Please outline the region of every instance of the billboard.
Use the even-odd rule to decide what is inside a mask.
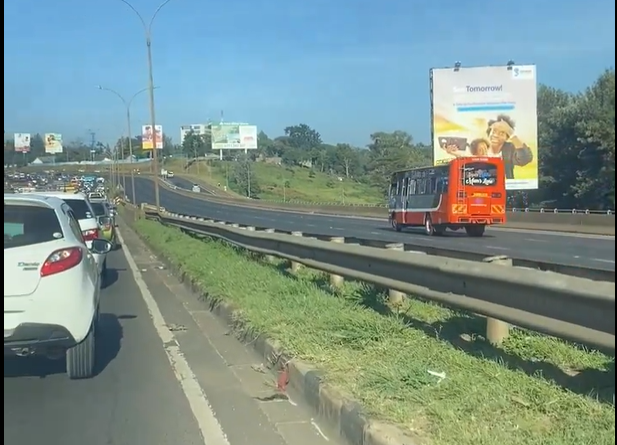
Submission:
[[[447,163],[455,157],[468,156],[478,156],[501,157],[504,161],[506,173],[506,189],[511,190],[529,190],[538,188],[537,95],[536,67],[532,65],[504,66],[432,69],[430,73],[431,83],[431,93],[433,161],[436,166]]]
[[[204,135],[208,134],[210,124],[192,124],[190,125],[182,125],[180,128],[180,144],[183,144],[185,138],[188,133],[192,132],[197,135]]]
[[[157,149],[163,149],[163,130],[162,125],[155,125],[155,132],[152,131],[152,125],[142,125],[142,150],[153,150],[156,144]],[[156,136],[153,134],[156,133]]]
[[[14,148],[16,152],[27,153],[30,151],[31,139],[31,135],[28,133],[14,133]]]
[[[46,133],[44,141],[45,143],[45,153],[50,154],[59,154],[63,152],[63,146],[62,135],[57,133]]]
[[[257,127],[252,125],[233,123],[223,123],[219,124],[212,124],[211,131],[212,149],[215,150],[241,149],[245,150],[252,149],[257,149]]]

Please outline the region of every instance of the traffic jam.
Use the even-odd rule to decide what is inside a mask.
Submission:
[[[107,277],[107,254],[118,247],[116,225],[116,206],[105,178],[95,175],[75,175],[49,171],[37,174],[18,172],[4,174],[4,350],[5,360],[22,360],[35,355],[50,360],[65,360],[67,376],[72,379],[90,378],[94,373],[96,337],[99,320],[99,306],[101,290]]]

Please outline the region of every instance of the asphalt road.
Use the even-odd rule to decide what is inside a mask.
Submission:
[[[569,234],[554,232],[531,231],[511,229],[489,229],[483,238],[470,238],[460,232],[450,232],[444,237],[427,237],[420,232],[412,229],[401,233],[394,232],[385,221],[363,218],[341,217],[327,215],[307,214],[249,208],[215,203],[180,195],[161,187],[160,192],[161,205],[170,211],[260,227],[269,227],[287,231],[299,231],[304,233],[337,236],[343,236],[392,242],[403,242],[435,246],[490,255],[507,255],[514,258],[557,263],[573,266],[583,266],[596,269],[615,270],[615,238],[595,235]],[[155,204],[153,182],[144,178],[136,178],[137,203]],[[183,179],[174,178],[176,185],[181,186]]]
[[[108,258],[111,278],[102,295],[102,322],[98,339],[98,376],[87,380],[70,382],[64,373],[62,363],[33,360],[5,360],[4,395],[4,442],[10,445],[46,444],[51,445],[322,445],[329,441],[321,436],[302,407],[286,402],[261,403],[255,398],[268,396],[271,391],[265,383],[275,377],[257,372],[252,368],[261,361],[228,333],[228,328],[219,322],[194,295],[189,294],[132,233],[125,232],[124,237],[131,253],[129,261],[122,251],[112,252]]]

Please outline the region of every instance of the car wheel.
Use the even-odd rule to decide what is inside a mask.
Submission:
[[[94,322],[86,338],[79,344],[67,350],[66,357],[66,368],[67,374],[70,379],[85,379],[93,376],[95,367],[95,324]]]

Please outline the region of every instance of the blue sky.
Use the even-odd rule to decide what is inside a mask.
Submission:
[[[615,65],[615,2],[610,0],[517,1],[437,0],[301,0],[172,0],[157,17],[153,30],[154,78],[159,89],[156,95],[157,121],[177,141],[180,125],[217,119],[222,109],[226,120],[252,122],[274,137],[287,125],[305,122],[320,131],[325,141],[366,145],[370,132],[400,129],[410,132],[416,140],[429,142],[429,116],[428,69],[451,65],[457,60],[467,65],[500,64],[511,60],[538,65],[539,82],[574,91],[588,86],[604,68]],[[59,132],[68,140],[86,137],[91,128],[103,142],[114,142],[125,130],[123,107],[117,98],[94,87],[100,84],[129,96],[146,86],[147,72],[144,35],[137,16],[118,0],[12,0],[4,3],[4,127],[7,132]],[[134,131],[148,119],[147,94],[137,98],[133,105]],[[159,0],[133,0],[134,7],[149,18]]]

